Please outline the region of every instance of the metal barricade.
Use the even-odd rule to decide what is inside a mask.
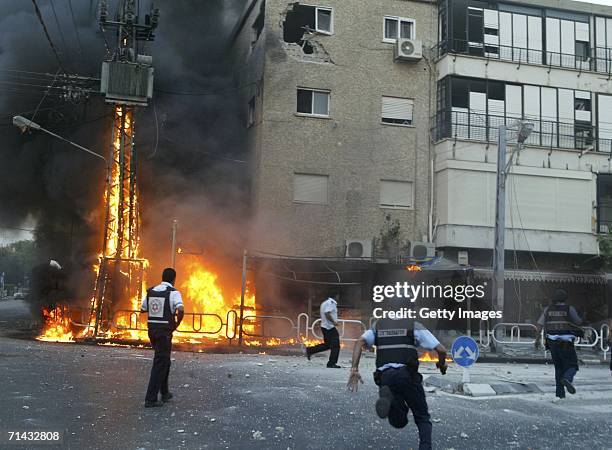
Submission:
[[[485,321],[481,320],[479,323],[479,343],[481,347],[489,347],[491,343],[491,334],[490,325],[489,321]],[[482,327],[483,323],[485,326],[485,328]]]
[[[597,331],[592,327],[581,327],[585,332],[585,337],[577,337],[574,341],[574,346],[577,347],[592,348],[596,347],[599,342],[600,337]],[[594,336],[593,342],[589,342],[589,337]],[[590,336],[588,337],[586,332],[590,332]]]
[[[534,345],[536,338],[528,338],[524,341],[522,341],[521,333],[521,329],[532,330],[537,334],[537,328],[535,325],[528,323],[497,323],[490,332],[490,337],[497,343],[505,345]],[[496,337],[497,332],[510,326],[510,340],[501,340]]]
[[[69,313],[69,320],[71,324],[75,326],[88,328],[92,325],[90,325],[91,312],[91,308],[75,307],[71,307]],[[78,315],[78,320],[74,317]]]
[[[200,313],[185,313],[183,321],[180,326],[176,331],[182,333],[207,334],[218,334],[222,329],[225,324],[220,316],[216,314]],[[122,331],[147,331],[146,321],[140,319],[141,312],[136,310],[117,310],[113,315],[111,323],[115,329]],[[218,321],[218,327],[208,330],[201,330],[207,318],[212,318]],[[184,329],[189,322],[189,318],[191,318],[191,329]],[[122,316],[127,316],[127,321],[120,321]]]
[[[600,347],[603,353],[603,357],[604,361],[607,357],[607,353],[610,351],[610,340],[609,342],[610,335],[610,328],[608,324],[603,324],[600,329]]]
[[[238,325],[239,319],[236,311],[232,309],[227,312],[226,319],[226,325],[225,323],[226,330],[225,335],[226,333],[226,338],[230,340],[235,339],[238,333]],[[230,337],[230,328],[232,332]]]
[[[359,337],[366,331],[366,327],[361,321],[357,320],[349,320],[339,319],[338,323],[342,325],[341,330],[339,333],[340,339],[342,341],[346,341],[353,342],[357,341],[360,337],[352,338],[344,337],[346,329],[346,324],[359,325],[360,329]],[[318,335],[315,331],[315,326],[322,321],[318,319],[312,323],[310,330],[313,336],[319,339],[323,339],[323,335]]]
[[[283,339],[290,338],[294,333],[296,329],[295,323],[288,317],[284,316],[266,316],[251,315],[247,316],[244,316],[242,324],[243,328],[242,332],[244,336],[253,337],[259,337]],[[266,334],[266,330],[270,328],[270,324],[274,321],[280,321],[288,324],[288,332],[280,335],[276,334]],[[250,333],[244,329],[245,325],[255,325],[259,320],[262,332],[258,334]],[[248,323],[248,322],[251,318],[254,323]]]

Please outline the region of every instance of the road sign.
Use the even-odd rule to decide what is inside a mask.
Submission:
[[[461,336],[456,338],[451,348],[451,355],[455,363],[463,367],[468,367],[475,363],[479,356],[479,350],[476,341],[470,337],[466,336]]]

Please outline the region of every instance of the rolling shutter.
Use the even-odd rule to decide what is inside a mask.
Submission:
[[[412,123],[413,117],[413,100],[411,99],[392,97],[382,97],[382,119],[390,119],[409,122]]]
[[[328,203],[328,176],[324,175],[302,174],[296,173],[294,176],[294,201],[297,202],[324,204]]]

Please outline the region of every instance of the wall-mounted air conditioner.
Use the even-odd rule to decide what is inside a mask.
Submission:
[[[347,239],[345,245],[345,256],[348,258],[372,258],[373,244],[372,240]]]
[[[409,39],[397,39],[395,50],[395,60],[412,61],[418,61],[423,58],[422,51],[422,42],[420,41]]]
[[[435,257],[435,244],[431,243],[421,242],[412,242],[410,246],[410,258],[416,260],[424,260]]]

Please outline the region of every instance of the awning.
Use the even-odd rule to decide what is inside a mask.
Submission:
[[[606,277],[604,273],[581,273],[541,271],[529,270],[511,270],[504,270],[504,280],[512,280],[538,282],[553,282],[574,283],[606,285]],[[474,268],[474,273],[475,279],[493,279],[493,269]]]

